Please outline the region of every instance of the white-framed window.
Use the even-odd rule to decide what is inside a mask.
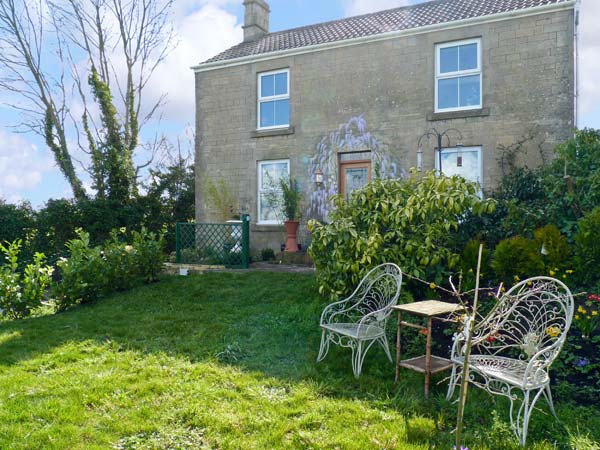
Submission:
[[[261,130],[286,127],[290,126],[290,72],[288,68],[283,70],[272,71],[258,74],[258,121],[257,128]]]
[[[281,179],[289,179],[290,175],[290,162],[286,159],[281,160],[259,161],[258,166],[258,224],[274,225],[281,224],[283,219],[282,214],[282,193],[280,183]]]
[[[445,43],[436,45],[435,102],[435,112],[443,112],[482,108],[482,74],[481,39],[470,39],[468,40]]]
[[[482,166],[482,154],[481,147],[461,147],[459,148],[446,148],[442,149],[441,158],[441,171],[444,175],[449,176],[458,175],[470,181],[477,182],[481,188],[483,179]],[[440,171],[440,160],[439,151],[436,151],[436,163],[435,161],[436,170]],[[481,189],[480,194],[481,197]]]

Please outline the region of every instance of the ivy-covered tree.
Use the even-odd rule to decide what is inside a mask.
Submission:
[[[147,147],[139,145],[141,129],[156,113],[164,101],[164,96],[151,103],[145,102],[144,92],[150,77],[172,47],[174,32],[170,21],[173,0],[64,0],[1,0],[0,8],[0,90],[9,104],[21,113],[23,131],[36,133],[42,137],[54,155],[57,165],[69,183],[76,199],[83,200],[88,196],[76,168],[74,154],[78,151],[90,155],[81,166],[92,178],[94,190],[99,198],[126,199],[137,194],[137,178],[140,170],[150,165],[157,148],[151,148],[147,160],[139,166],[134,166],[134,152]],[[77,114],[71,107],[74,103],[81,106],[82,112]]]

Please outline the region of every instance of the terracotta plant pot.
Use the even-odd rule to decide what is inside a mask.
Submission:
[[[297,232],[299,225],[299,221],[284,221],[285,230],[287,235],[287,239],[285,247],[285,252],[291,253],[295,253],[299,251],[299,248],[297,242]]]

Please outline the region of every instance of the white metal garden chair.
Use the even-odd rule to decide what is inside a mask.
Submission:
[[[330,343],[344,347],[349,347],[352,351],[352,365],[354,374],[356,378],[360,376],[363,360],[370,347],[377,342],[382,346],[388,358],[392,363],[390,351],[385,332],[388,319],[392,311],[392,307],[397,303],[401,289],[402,273],[397,265],[390,263],[385,263],[371,270],[362,280],[356,289],[348,298],[331,304],[326,307],[321,315],[320,324],[322,331],[322,337],[317,362],[323,360],[328,353]]]
[[[507,397],[510,401],[510,416],[511,426],[521,443],[525,445],[530,417],[536,402],[543,395],[548,403],[552,414],[556,417],[550,389],[549,368],[558,355],[564,343],[573,318],[574,302],[570,290],[561,281],[547,277],[537,277],[520,282],[502,296],[498,303],[484,319],[475,325],[472,340],[472,351],[469,361],[469,382],[493,394]],[[455,335],[451,358],[453,366],[447,398],[451,398],[461,378],[464,361],[466,335],[465,331]]]

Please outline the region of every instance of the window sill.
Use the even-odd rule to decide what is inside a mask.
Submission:
[[[433,121],[448,120],[465,118],[478,117],[486,117],[490,115],[490,108],[482,108],[476,109],[457,111],[443,112],[431,112],[427,113],[427,121]]]
[[[292,125],[287,127],[270,129],[260,130],[254,130],[250,133],[252,138],[260,138],[264,137],[277,136],[290,135],[295,133],[295,129]]]

